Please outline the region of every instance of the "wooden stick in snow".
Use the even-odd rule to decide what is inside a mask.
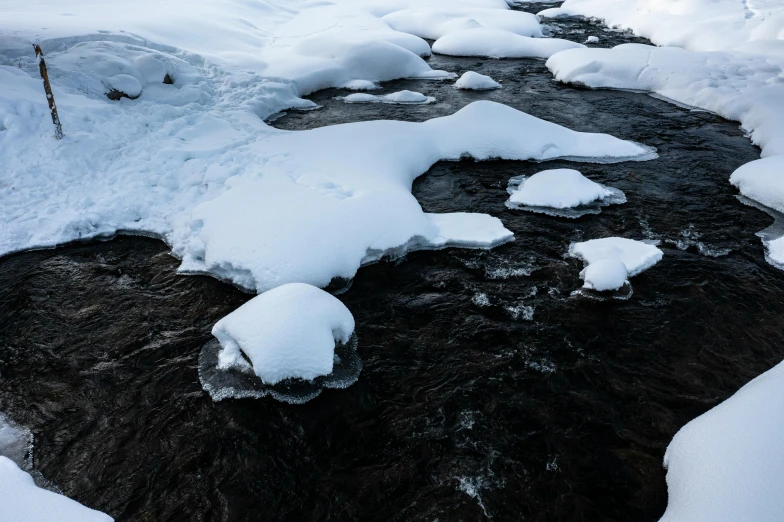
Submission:
[[[39,67],[41,76],[43,80],[44,87],[51,113],[53,123],[55,127],[55,138],[60,140],[63,136],[63,132],[48,76],[47,70],[42,51],[39,45],[34,43],[33,46],[37,57],[39,61]]]

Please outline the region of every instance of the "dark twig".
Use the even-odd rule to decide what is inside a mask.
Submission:
[[[34,43],[33,45],[39,64],[40,73],[43,80],[46,95],[51,113],[53,123],[55,127],[55,138],[60,140],[63,136],[63,133],[61,124],[57,110],[49,79],[47,70],[42,51],[39,45]]]

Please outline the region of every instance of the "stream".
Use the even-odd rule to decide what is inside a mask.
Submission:
[[[434,56],[428,60],[433,69],[487,74],[504,85],[496,91],[458,91],[452,81],[402,80],[383,83],[379,95],[407,89],[437,98],[429,105],[345,104],[346,90],[326,89],[309,96],[321,109],[281,114],[271,125],[292,131],[373,119],[420,121],[451,114],[472,101],[488,98],[578,131],[602,132],[657,148],[658,160],[612,164],[465,160],[438,163],[416,181],[412,191],[426,212],[483,212],[500,218],[517,240],[491,250],[422,251],[363,267],[339,299],[353,312],[363,368],[358,381],[347,389],[328,389],[306,404],[292,405],[269,398],[212,401],[199,382],[197,361],[214,323],[252,297],[210,277],[176,275],[178,263],[161,240],[128,236],[0,257],[0,412],[34,432],[33,469],[68,496],[123,521],[389,520],[610,521],[656,522],[666,508],[667,492],[662,457],[677,429],[725,399],[784,357],[784,272],[766,263],[757,232],[772,224],[772,217],[739,201],[728,179],[734,169],[760,156],[736,124],[706,112],[679,107],[641,93],[581,89],[556,83],[540,59],[499,60]],[[573,220],[505,208],[509,178],[561,167],[575,168],[596,182],[623,190],[628,202]],[[631,280],[633,295],[627,300],[599,300],[571,294],[582,285],[580,260],[564,257],[570,243],[607,236],[660,240],[664,260]],[[595,34],[601,47],[645,40],[583,20],[549,22],[551,35],[581,42]]]

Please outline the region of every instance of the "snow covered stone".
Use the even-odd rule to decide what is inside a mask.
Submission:
[[[621,260],[613,258],[608,258],[596,261],[588,265],[580,274],[584,281],[584,287],[598,291],[606,291],[619,289],[628,282],[628,273],[625,265]]]
[[[596,36],[588,36],[584,43],[584,44],[599,43],[599,38]]]
[[[265,384],[275,384],[286,379],[295,378],[309,380],[332,373],[336,343],[347,343],[354,330],[354,320],[349,310],[337,298],[318,288],[303,283],[290,283],[268,291],[254,298],[215,324],[212,331],[223,347],[219,357],[219,368],[247,367],[248,363],[243,356],[248,358],[254,372]]]
[[[433,44],[432,49],[435,53],[454,56],[475,56],[495,58],[547,58],[556,53],[568,49],[585,47],[582,45],[571,41],[553,38],[531,38],[500,29],[475,28],[452,32],[440,38]]]
[[[29,474],[21,470],[13,461],[0,455],[0,520],[12,522],[112,522],[112,518],[105,514],[86,507],[64,496],[37,487]]]
[[[599,214],[602,206],[626,203],[626,198],[622,191],[593,182],[576,170],[570,169],[552,169],[539,172],[529,177],[521,176],[510,178],[508,190],[510,197],[505,206],[512,208],[570,218],[575,218],[588,214]]]
[[[774,522],[784,520],[784,496],[781,491],[784,479],[784,363],[780,363],[772,369],[752,380],[731,397],[681,428],[670,443],[664,457],[664,464],[667,469],[668,506],[660,522],[704,521],[708,522],[730,522],[745,521]]]
[[[420,93],[407,90],[405,90],[381,96],[372,95],[367,93],[355,93],[342,98],[345,103],[375,103],[404,104],[415,105],[433,103],[436,99],[433,97],[428,97]]]
[[[119,74],[106,79],[106,86],[110,89],[106,96],[113,100],[118,100],[123,97],[134,99],[138,98],[142,92],[142,85],[138,79],[128,74]]]
[[[371,81],[367,80],[351,80],[340,86],[345,89],[358,91],[373,90],[379,89],[378,85]]]
[[[477,73],[473,71],[468,71],[461,76],[456,82],[454,86],[459,89],[476,90],[488,90],[501,88],[501,84],[500,84],[488,76]]]
[[[777,211],[784,213],[784,153],[756,160],[743,165],[733,172],[730,178],[730,182],[739,189],[741,194]]]
[[[595,289],[600,291],[618,289],[625,283],[627,278],[635,276],[651,267],[661,260],[663,252],[653,244],[619,237],[608,237],[584,242],[572,243],[569,248],[568,255],[582,260],[586,263],[586,267],[579,275],[584,279],[586,288]],[[625,275],[620,268],[619,261],[625,268]]]

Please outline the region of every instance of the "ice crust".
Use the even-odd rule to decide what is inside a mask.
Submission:
[[[64,496],[38,487],[29,474],[23,471],[9,458],[0,455],[0,520],[19,522],[112,522],[112,518],[105,514],[88,508]]]
[[[219,355],[219,369],[234,367],[247,368],[248,364],[243,355],[250,361],[250,366],[263,383],[273,385],[290,378],[310,380],[332,373],[336,342],[346,344],[354,331],[354,319],[350,312],[337,298],[318,288],[303,283],[290,283],[273,289],[255,297],[216,323],[212,332],[224,348]]]
[[[455,87],[459,89],[474,90],[487,90],[501,88],[501,84],[500,84],[488,76],[477,73],[473,71],[467,71],[455,82]]]

